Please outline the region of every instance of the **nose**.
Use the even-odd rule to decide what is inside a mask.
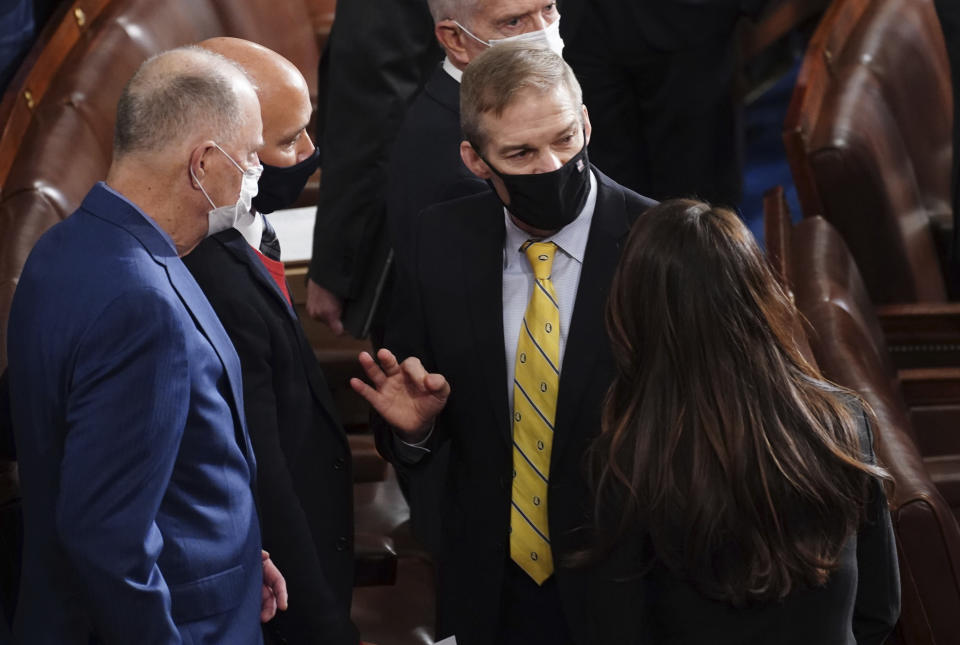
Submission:
[[[312,155],[315,149],[315,147],[309,135],[305,131],[297,143],[296,153],[297,153],[296,161],[298,163],[306,159]]]
[[[533,23],[534,29],[533,27],[532,31],[540,31],[546,29],[553,22],[544,17],[542,13],[537,13],[534,18]]]
[[[534,171],[534,174],[553,172],[558,169],[564,164],[566,160],[562,159],[559,155],[553,152],[548,152],[541,158],[541,162]]]

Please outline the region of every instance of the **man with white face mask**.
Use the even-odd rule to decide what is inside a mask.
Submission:
[[[12,302],[8,338],[12,411],[23,492],[24,534],[23,574],[14,634],[17,643],[101,644],[207,642],[255,645],[262,643],[260,624],[286,605],[286,590],[272,562],[261,553],[260,523],[253,493],[258,474],[244,415],[240,363],[229,337],[198,285],[180,259],[208,234],[211,213],[237,212],[237,203],[247,200],[263,140],[257,96],[244,72],[222,57],[194,48],[180,48],[147,60],[128,83],[118,102],[113,158],[106,180],[93,187],[76,212],[44,233],[29,256]]]

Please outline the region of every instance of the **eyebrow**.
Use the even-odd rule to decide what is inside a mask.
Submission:
[[[309,125],[309,123],[303,125],[298,129],[291,132],[286,132],[281,135],[278,139],[278,143],[285,143],[290,142],[297,138],[301,133],[304,133]]]
[[[498,154],[502,156],[514,151],[531,149],[535,147],[528,143],[519,143],[515,144],[509,143],[497,148]],[[566,127],[558,132],[553,138],[554,140],[571,133],[575,133],[578,129],[579,123],[575,117]]]

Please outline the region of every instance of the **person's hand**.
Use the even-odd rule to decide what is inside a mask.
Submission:
[[[262,550],[263,579],[262,592],[262,601],[260,618],[263,623],[267,622],[274,617],[278,609],[286,611],[288,604],[288,596],[285,579],[271,559],[268,552]]]
[[[380,349],[377,355],[379,366],[368,352],[362,352],[358,358],[373,386],[353,377],[350,382],[352,388],[367,400],[380,415],[402,435],[403,440],[409,443],[417,443],[427,435],[436,416],[443,410],[450,393],[450,386],[441,374],[427,372],[418,358],[409,356],[401,365],[390,350]]]
[[[338,296],[316,283],[311,279],[307,279],[307,291],[306,310],[308,315],[312,318],[319,320],[327,325],[335,335],[342,335],[344,330],[343,324],[341,320],[342,310],[342,301]]]

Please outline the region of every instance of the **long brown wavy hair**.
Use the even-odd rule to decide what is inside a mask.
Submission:
[[[632,230],[613,281],[607,311],[607,321],[617,372],[604,404],[601,434],[594,443],[592,470],[596,493],[596,555],[629,540],[644,540],[647,566],[656,558],[708,596],[740,604],[783,597],[797,587],[823,585],[837,565],[840,549],[861,522],[869,479],[888,479],[884,469],[866,462],[859,429],[862,405],[851,393],[825,381],[800,353],[793,336],[796,310],[776,280],[750,233],[734,213],[689,199],[664,202],[641,216]]]

